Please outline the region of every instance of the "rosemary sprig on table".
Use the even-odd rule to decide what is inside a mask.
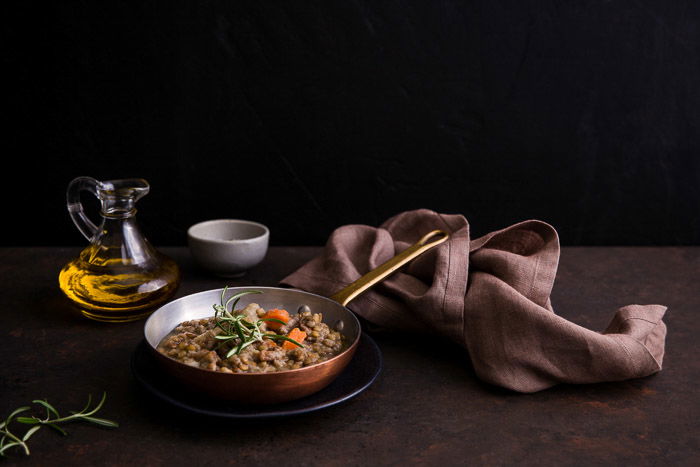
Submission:
[[[26,455],[31,455],[27,442],[42,426],[48,426],[65,436],[69,433],[57,425],[60,424],[82,420],[105,427],[114,428],[120,426],[116,422],[92,416],[101,409],[106,399],[106,393],[103,393],[102,399],[94,408],[90,410],[92,398],[89,394],[87,404],[80,412],[70,411],[71,415],[61,416],[56,408],[46,400],[37,399],[32,401],[46,409],[46,418],[41,418],[34,416],[27,417],[18,415],[30,410],[30,406],[23,406],[13,411],[4,421],[0,422],[0,456],[4,457],[6,452],[13,447],[20,447]],[[10,424],[14,421],[28,425],[34,425],[21,437],[10,431]]]
[[[260,328],[261,324],[268,321],[273,321],[285,325],[285,322],[275,318],[261,318],[254,322],[246,320],[246,316],[241,313],[235,314],[235,308],[241,297],[250,294],[259,294],[263,292],[256,290],[243,291],[233,295],[225,301],[224,300],[228,287],[224,287],[221,294],[220,304],[214,304],[213,307],[215,311],[214,317],[216,326],[221,329],[221,333],[215,336],[216,339],[221,341],[220,345],[229,342],[236,344],[226,353],[226,359],[235,354],[240,354],[242,350],[256,342],[262,341],[265,338],[277,341],[282,340],[289,341],[300,347],[303,345],[298,342],[286,336],[281,335],[274,333],[264,333]],[[229,312],[229,304],[232,305]]]

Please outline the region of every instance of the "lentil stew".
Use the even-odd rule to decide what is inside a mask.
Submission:
[[[341,353],[349,345],[339,329],[331,329],[323,320],[322,313],[312,313],[308,306],[301,306],[295,315],[290,315],[284,310],[273,309],[267,311],[256,303],[251,303],[241,309],[232,311],[230,315],[238,317],[249,324],[255,323],[260,332],[256,339],[243,345],[240,338],[226,337],[223,328],[217,324],[216,316],[182,322],[158,344],[157,351],[180,362],[193,367],[224,373],[265,373],[297,369],[325,361]]]

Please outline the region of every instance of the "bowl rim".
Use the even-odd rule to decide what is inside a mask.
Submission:
[[[278,371],[253,373],[225,373],[198,367],[190,366],[158,351],[157,346],[152,345],[146,334],[146,330],[153,316],[171,303],[185,299],[195,295],[214,292],[221,292],[223,288],[206,290],[189,294],[169,302],[160,307],[150,315],[144,324],[144,340],[148,345],[149,348],[159,356],[167,359],[177,364],[187,371],[200,371],[211,374],[220,375],[224,377],[232,376],[269,377],[273,375],[289,374],[304,371],[326,365],[340,358],[350,351],[354,351],[362,335],[363,331],[360,321],[350,309],[331,299],[322,295],[317,294],[298,289],[290,288],[264,286],[262,287],[250,286],[259,289],[267,289],[282,290],[315,296],[331,302],[334,306],[338,306],[344,309],[356,322],[358,331],[352,342],[344,349],[339,353],[331,358],[308,366],[295,369],[290,369]],[[249,288],[246,286],[228,287],[230,288]]]
[[[199,222],[190,226],[187,231],[187,235],[189,239],[193,239],[197,241],[215,244],[230,245],[258,242],[269,236],[270,232],[269,228],[265,225],[261,223],[249,220],[239,219],[220,218],[218,219],[212,219]],[[262,229],[262,233],[253,237],[238,239],[222,239],[203,237],[192,232],[197,228],[208,225],[209,224],[237,224],[252,225]]]

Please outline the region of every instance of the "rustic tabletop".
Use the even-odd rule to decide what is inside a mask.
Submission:
[[[57,287],[57,274],[62,265],[77,255],[79,248],[0,248],[0,351],[0,409],[3,416],[36,398],[46,398],[61,410],[81,409],[88,394],[109,393],[100,415],[119,422],[120,428],[110,429],[81,424],[67,425],[67,438],[46,428],[30,439],[31,456],[13,450],[2,463],[49,465],[363,465],[436,464],[493,465],[512,464],[601,465],[697,465],[700,461],[700,365],[698,357],[700,247],[635,248],[591,247],[564,248],[551,301],[557,314],[588,328],[603,331],[617,307],[634,303],[658,303],[668,305],[666,355],[662,372],[647,378],[614,383],[574,386],[564,385],[526,396],[484,384],[474,376],[467,353],[449,343],[373,334],[383,357],[382,372],[367,390],[340,404],[310,413],[277,418],[234,420],[197,416],[151,396],[133,377],[129,360],[142,338],[143,321],[117,325],[94,322],[81,317],[68,306]],[[321,251],[315,247],[272,247],[265,261],[243,278],[232,281],[211,277],[193,266],[186,248],[161,248],[181,265],[184,279],[177,296],[228,285],[272,285]]]

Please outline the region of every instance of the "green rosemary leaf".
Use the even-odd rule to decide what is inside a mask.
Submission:
[[[28,406],[24,406],[17,409],[10,414],[7,418],[4,425],[3,426],[9,425],[9,424],[16,415],[20,413],[24,412],[30,409],[30,407]]]
[[[81,412],[85,412],[90,406],[92,401],[92,397],[90,393],[88,396],[88,400],[86,405],[81,411]],[[70,412],[74,414],[76,412]]]
[[[29,429],[22,438],[22,441],[26,442],[33,434],[41,428],[41,425],[37,425],[39,426],[34,426]]]
[[[50,413],[54,415],[58,418],[60,418],[60,416],[57,410],[50,404],[45,400],[42,400],[38,399],[31,402],[41,405],[47,409],[47,419]]]
[[[68,434],[68,433],[57,425],[52,423],[46,423],[46,425],[53,429],[57,431],[64,436],[67,436]]]
[[[226,341],[237,338],[235,337],[237,336],[223,335],[217,335],[213,337],[216,339]]]
[[[246,290],[248,291],[243,291],[233,295],[227,300],[225,304],[221,301],[224,306],[224,308],[228,309],[228,305],[233,301],[233,304],[231,308],[231,311],[233,311],[239,300],[244,296],[250,294],[261,294],[262,292],[261,291],[253,290]]]
[[[254,341],[250,341],[243,343],[239,346],[240,348],[237,353],[239,353],[244,349],[250,345],[251,345],[256,342]]]
[[[94,417],[87,416],[83,416],[82,419],[93,423],[98,425],[115,428],[119,426],[119,424],[113,421],[108,420]]]
[[[286,336],[275,334],[266,334],[265,337],[266,337],[273,340],[285,340],[291,342],[300,347],[303,347],[303,345],[297,341],[293,339]]]
[[[1,447],[0,448],[0,455],[2,455],[4,456],[5,451],[12,447],[17,446],[21,446],[22,444],[23,443],[15,442],[12,442],[5,444]]]
[[[240,320],[234,322],[234,325],[239,338],[240,338],[242,342],[246,340],[246,337],[242,327],[240,323]]]
[[[27,424],[35,425],[41,423],[41,420],[38,419],[34,417],[17,417],[15,420],[20,423]]]
[[[242,317],[239,321],[242,327],[243,327],[247,330],[249,330],[253,331],[258,328],[257,327],[255,323],[251,323]]]
[[[262,318],[258,321],[263,322],[275,322],[284,325],[287,323],[277,318]]]
[[[224,303],[224,297],[228,289],[228,286],[225,286],[222,290],[221,296],[220,298],[220,302],[222,306]]]
[[[102,398],[96,407],[91,411],[84,414],[86,416],[92,415],[101,409],[106,399],[106,392],[103,392],[103,394]],[[82,411],[85,412],[85,410]]]

